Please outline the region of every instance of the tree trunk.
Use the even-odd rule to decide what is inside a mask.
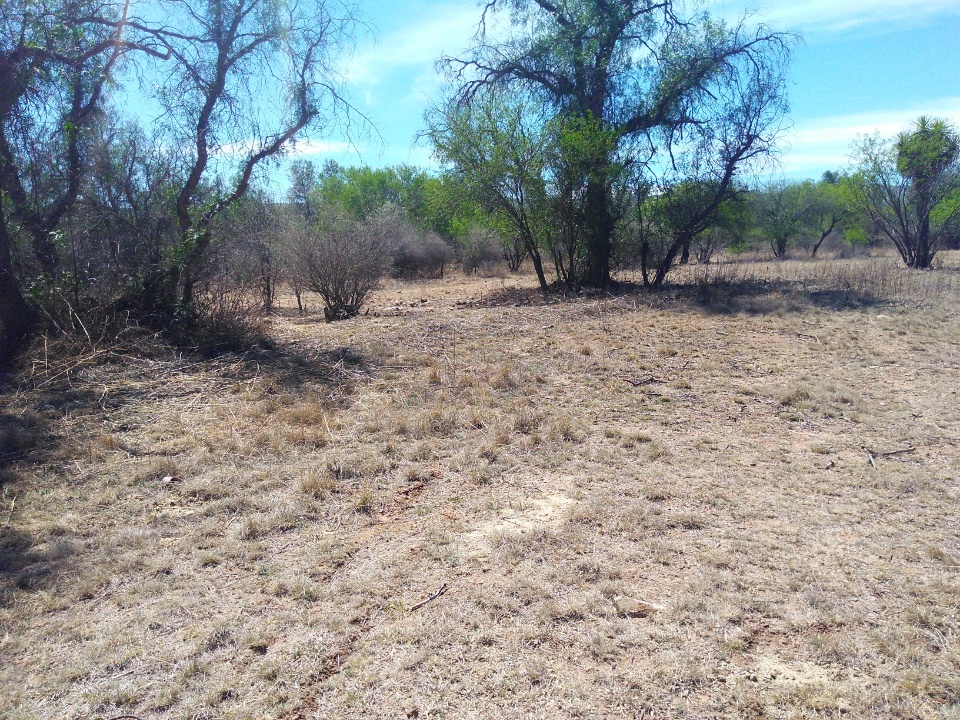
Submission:
[[[641,244],[640,256],[641,262],[641,273],[644,285],[648,290],[651,286],[651,282],[649,276],[649,260],[650,248],[649,241],[644,237]]]
[[[530,253],[540,286],[541,291],[545,294],[548,292],[548,286],[545,277],[542,260],[540,253],[538,251]]]
[[[660,288],[673,264],[674,261],[684,245],[692,242],[692,236],[684,235],[674,242],[661,262],[658,268],[653,280],[650,284],[650,288],[655,290]]]
[[[913,266],[917,269],[930,269],[932,265],[933,255],[930,244],[930,225],[929,214],[926,214],[921,221],[917,239],[916,248],[914,254],[914,262]]]
[[[4,363],[12,359],[20,348],[30,329],[32,322],[32,314],[20,290],[12,262],[11,243],[2,204],[3,200],[0,195],[0,334],[0,363]]]
[[[548,286],[545,277],[541,254],[534,238],[526,224],[521,232],[521,236],[527,252],[531,258],[537,275],[541,290],[545,295],[548,291]]]
[[[825,240],[832,232],[837,222],[831,224],[829,229],[822,233],[820,238],[815,244],[812,250],[811,257],[812,259],[815,258],[819,249]]]
[[[185,277],[182,282],[180,293],[180,302],[183,308],[187,310],[192,309],[194,296],[194,281],[192,277]]]
[[[788,235],[783,237],[778,237],[771,240],[771,245],[775,258],[782,259],[785,257],[789,240]]]
[[[606,289],[610,284],[610,261],[614,223],[610,211],[607,189],[603,181],[589,180],[586,190],[586,208],[587,264],[585,276],[582,280],[586,286],[598,289]]]

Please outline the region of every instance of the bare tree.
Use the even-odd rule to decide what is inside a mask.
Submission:
[[[0,322],[3,334],[0,356],[9,356],[30,327],[31,312],[22,295],[12,260],[14,226],[30,238],[34,260],[45,276],[52,277],[59,272],[59,257],[54,234],[61,221],[77,202],[87,164],[87,146],[90,124],[97,118],[108,83],[123,58],[134,51],[162,58],[170,57],[162,39],[130,15],[130,3],[90,0],[11,0],[0,4],[0,203]]]
[[[163,28],[178,66],[163,89],[162,99],[168,111],[162,121],[173,145],[184,150],[180,159],[182,174],[176,194],[175,209],[180,242],[173,262],[158,276],[154,296],[144,299],[158,308],[191,308],[195,286],[204,272],[213,239],[211,222],[246,194],[260,166],[285,152],[296,138],[313,131],[329,131],[355,114],[343,95],[336,63],[343,51],[350,47],[357,22],[350,8],[321,0],[296,0],[281,4],[266,0],[214,0],[199,4],[186,0],[165,0],[170,26]]]

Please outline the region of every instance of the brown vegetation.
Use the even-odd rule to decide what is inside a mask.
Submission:
[[[543,300],[528,275],[517,280],[462,278],[386,285],[369,300],[370,316],[335,325],[297,315],[283,296],[272,329],[279,349],[203,361],[98,348],[54,360],[40,348],[6,381],[0,399],[0,658],[0,714],[5,717],[390,718],[856,717],[955,718],[960,700],[958,511],[960,507],[960,272],[911,272],[884,259],[691,267],[664,293]]]

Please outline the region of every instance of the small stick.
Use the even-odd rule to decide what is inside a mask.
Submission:
[[[871,452],[866,446],[862,446],[862,449],[867,453],[869,461],[872,467],[875,469],[877,468],[874,456]]]
[[[424,600],[411,607],[410,612],[415,611],[429,603],[438,598],[446,592],[448,586],[446,582],[444,582],[436,593]]]
[[[873,453],[875,457],[887,457],[914,452],[918,449],[915,447],[909,447],[907,448],[885,452],[877,453]]]
[[[637,387],[650,384],[663,382],[663,381],[653,376],[649,376],[649,377],[641,379],[634,379],[625,377],[621,379],[635,387]]]
[[[10,523],[15,510],[15,505],[17,497],[15,495],[12,499],[9,512],[6,520],[3,527],[4,529],[8,527]]]

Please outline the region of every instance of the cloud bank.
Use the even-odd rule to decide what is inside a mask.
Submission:
[[[785,0],[746,2],[742,0],[718,0],[708,5],[714,13],[730,18],[739,17],[744,11],[755,12],[758,19],[772,24],[777,27],[805,31],[845,31],[868,25],[914,26],[928,22],[935,16],[947,14],[960,17],[960,0],[803,0],[796,2]]]
[[[960,97],[946,97],[922,105],[874,112],[821,117],[798,123],[785,139],[788,146],[781,161],[787,174],[796,177],[818,177],[824,170],[837,170],[850,164],[851,145],[860,137],[878,133],[884,137],[891,137],[908,128],[921,115],[945,119],[960,127]]]

